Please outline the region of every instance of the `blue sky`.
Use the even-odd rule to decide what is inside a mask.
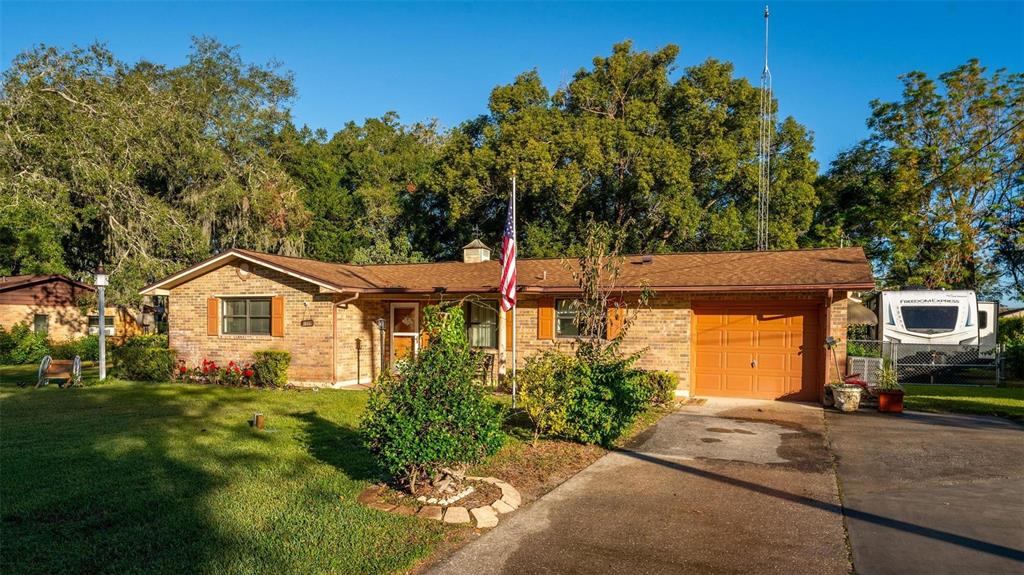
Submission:
[[[104,40],[123,61],[147,59],[172,66],[184,62],[192,35],[208,35],[241,47],[243,57],[251,61],[277,60],[294,72],[299,95],[292,108],[297,122],[334,131],[349,121],[397,111],[406,122],[435,118],[448,127],[485,111],[488,94],[494,86],[511,81],[517,73],[536,67],[550,87],[555,87],[596,56],[608,54],[613,43],[629,38],[641,49],[654,49],[670,42],[681,46],[680,67],[696,64],[710,57],[734,62],[737,74],[757,83],[762,64],[762,3],[476,3],[381,4],[377,3],[4,3],[0,4],[0,47],[4,69],[16,53],[40,42],[64,47]],[[1024,72],[1024,3],[848,3],[772,2],[771,65],[782,114],[792,115],[816,133],[816,157],[823,165],[863,136],[871,98],[894,99],[900,94],[899,73],[917,69],[935,75],[976,56],[986,65]]]

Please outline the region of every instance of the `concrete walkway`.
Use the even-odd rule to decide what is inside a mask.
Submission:
[[[824,423],[821,407],[775,402],[712,400],[702,407],[687,407],[667,417],[633,443],[631,448],[607,455],[541,499],[503,519],[499,527],[481,537],[429,571],[448,574],[620,573],[624,574],[733,573],[838,574],[850,571],[835,477],[824,441]]]
[[[1024,426],[996,417],[906,412],[903,416],[884,415],[863,410],[851,416],[829,411],[828,421],[842,488],[854,564],[859,575],[898,574],[1024,573]]]

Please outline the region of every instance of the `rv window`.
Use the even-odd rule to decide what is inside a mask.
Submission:
[[[979,329],[982,330],[987,329],[988,315],[987,311],[979,311]]]
[[[902,306],[901,311],[905,327],[909,330],[921,333],[940,333],[952,331],[956,326],[959,309],[955,306]]]

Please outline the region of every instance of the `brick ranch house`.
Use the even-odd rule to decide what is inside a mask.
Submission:
[[[99,327],[98,309],[84,304],[93,298],[94,287],[62,275],[21,275],[0,277],[0,325],[7,329],[18,323],[25,323],[37,333],[45,333],[51,341],[64,341],[98,333]],[[104,321],[107,325],[107,334],[119,339],[143,332],[142,328],[129,309],[119,306],[106,306]]]
[[[490,259],[490,249],[476,240],[464,248],[463,261],[419,264],[347,265],[232,249],[143,288],[142,295],[168,297],[169,341],[182,361],[193,366],[207,358],[220,362],[246,360],[255,350],[282,349],[292,353],[290,377],[295,384],[339,386],[371,382],[387,365],[418,350],[423,306],[440,301],[464,300],[470,343],[496,356],[496,371],[503,371],[511,356],[511,315],[498,312],[499,262]],[[671,371],[679,377],[678,395],[730,396],[775,399],[819,400],[825,383],[834,377],[835,364],[822,345],[828,334],[846,340],[848,291],[873,289],[872,270],[861,248],[779,251],[663,254],[625,257],[617,284],[627,302],[645,282],[656,294],[622,341],[624,352],[646,349],[638,367]],[[517,361],[520,368],[532,352],[553,346],[570,347],[576,332],[570,303],[579,291],[562,259],[523,259],[518,262]],[[845,369],[845,349],[837,349],[840,369]],[[610,314],[609,332],[619,328],[614,314]]]

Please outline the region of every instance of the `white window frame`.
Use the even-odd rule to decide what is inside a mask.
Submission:
[[[87,316],[87,331],[88,335],[99,335],[99,318],[98,314],[91,314]],[[105,334],[108,336],[116,336],[116,321],[114,316],[106,313],[103,320],[110,323],[105,328]],[[97,325],[95,326],[90,325],[93,319],[95,319]]]
[[[419,302],[391,302],[389,308],[389,324],[390,338],[389,342],[390,354],[390,365],[393,367],[395,363],[395,351],[394,340],[395,336],[406,337],[413,337],[413,356],[417,355],[419,351],[420,337],[419,331],[420,331]],[[412,309],[415,328],[415,332],[410,332],[405,331],[399,332],[395,330],[395,309]]]

